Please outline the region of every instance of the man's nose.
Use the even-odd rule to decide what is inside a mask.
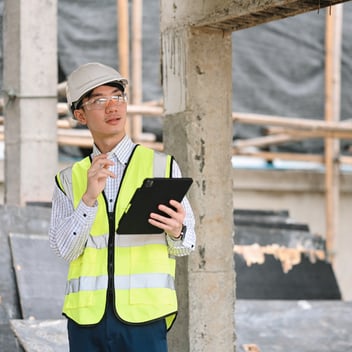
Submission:
[[[106,104],[106,109],[116,109],[118,105],[118,102],[110,97]]]

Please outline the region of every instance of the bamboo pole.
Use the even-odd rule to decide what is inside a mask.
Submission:
[[[279,135],[270,136],[266,136],[247,139],[241,140],[237,140],[233,143],[233,147],[235,151],[239,151],[246,148],[253,147],[260,148],[272,145],[275,145],[285,143],[296,140],[299,140],[300,138],[295,139],[295,138],[287,134],[277,134]]]
[[[142,104],[142,0],[133,0],[132,3],[132,93],[131,100],[132,104]],[[133,140],[138,141],[141,139],[142,129],[142,116],[137,114],[132,116],[131,123],[131,135]]]
[[[303,118],[285,117],[286,118],[275,116],[254,114],[233,112],[232,115],[234,121],[240,123],[252,124],[257,125],[266,125],[279,126],[302,130],[313,131],[330,131],[341,132],[352,131],[352,121],[326,121]]]
[[[117,35],[118,39],[118,48],[119,68],[119,72],[125,77],[129,78],[129,17],[128,4],[128,0],[117,0],[117,25],[118,31]]]
[[[330,137],[328,138],[348,139],[352,139],[352,129],[347,129],[344,131],[337,131],[333,129],[329,130],[322,131],[316,130],[309,131],[305,130],[295,130],[286,128],[276,127],[272,127],[265,130],[267,135],[277,135],[284,134],[288,135],[292,137],[296,140],[299,139],[306,139],[323,138]]]
[[[343,4],[331,7],[331,13],[326,13],[326,24],[325,43],[326,51],[325,74],[325,121],[328,123],[336,123],[340,118],[340,102],[341,80],[341,52],[342,30],[342,24]],[[326,205],[326,243],[328,259],[333,262],[335,239],[338,233],[339,203],[339,162],[338,164],[340,150],[339,145],[339,140],[327,137],[325,140],[325,179]]]
[[[323,165],[324,159],[323,155],[315,154],[292,153],[290,152],[285,153],[283,152],[276,152],[254,151],[242,151],[238,155],[234,149],[233,151],[233,155],[245,156],[263,159],[267,161],[271,161],[275,159],[291,161],[310,162],[317,163]],[[350,161],[352,162],[352,157]]]
[[[129,78],[129,19],[128,0],[117,0],[116,6],[117,10],[117,31],[118,49],[118,53],[117,53],[119,61],[119,71],[123,77]],[[127,120],[126,129],[129,134],[130,132],[130,124]]]
[[[261,159],[268,161],[277,160],[296,161],[314,163],[324,166],[324,162],[325,160],[323,155],[317,154],[307,154],[287,152],[288,153],[278,152],[274,152],[252,151],[246,150],[239,153],[233,149],[233,155],[240,156],[244,156]],[[352,165],[352,156],[340,156],[339,161],[340,159],[340,164]]]
[[[58,134],[57,140],[59,145],[76,146],[86,148],[92,147],[93,141],[90,132],[84,129],[72,129],[78,123],[71,118],[67,119],[57,120]],[[324,161],[324,156],[316,154],[302,154],[292,153],[270,152],[239,150],[233,147],[233,155],[247,156],[267,160],[272,160],[276,159],[293,161],[314,162],[323,165]],[[163,144],[142,139],[140,142],[141,144],[157,150],[163,151]],[[352,165],[352,157],[348,156],[340,156],[340,164],[345,164]],[[1,125],[2,119],[0,116],[0,141],[4,141],[4,126]]]

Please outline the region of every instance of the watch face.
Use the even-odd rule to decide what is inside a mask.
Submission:
[[[182,227],[181,234],[182,239],[183,238],[185,234],[187,229],[186,225],[183,225]]]

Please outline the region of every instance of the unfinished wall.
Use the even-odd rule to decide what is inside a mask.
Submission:
[[[280,210],[284,209],[289,210],[291,217],[300,222],[309,224],[311,232],[325,237],[325,207],[324,172],[309,170],[268,170],[234,169],[233,174],[233,180],[234,208]],[[334,245],[335,251],[334,269],[344,300],[352,300],[352,273],[345,268],[350,266],[350,251],[352,247],[351,224],[352,184],[352,173],[343,173],[340,178],[340,204],[339,229]]]

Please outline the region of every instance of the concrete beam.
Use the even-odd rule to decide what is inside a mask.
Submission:
[[[178,26],[210,27],[225,30],[234,31],[254,26],[268,22],[312,11],[324,8],[348,1],[345,0],[271,0],[242,1],[240,0],[232,1],[212,0],[193,0],[190,5],[185,1],[173,1],[165,2],[164,6],[163,15],[169,16],[169,21],[164,21],[164,25],[168,27],[175,25],[175,18]]]
[[[23,0],[5,0],[4,5],[4,76],[5,106],[5,203],[11,205],[23,205],[28,201],[47,201],[51,200],[53,184],[53,178],[57,169],[57,153],[56,128],[57,112],[56,108],[57,98],[57,0],[48,0],[44,2],[40,0],[27,1]]]

